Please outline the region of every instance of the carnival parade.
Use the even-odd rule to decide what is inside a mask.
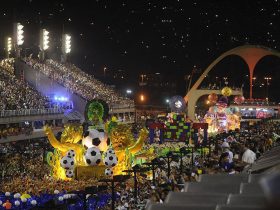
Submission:
[[[27,210],[35,209],[62,210],[175,210],[251,210],[280,209],[279,195],[280,171],[280,145],[279,46],[276,34],[279,30],[279,1],[275,0],[265,4],[261,1],[224,3],[220,2],[178,1],[163,2],[109,1],[98,0],[76,2],[60,0],[40,1],[13,1],[4,3],[0,13],[1,36],[5,42],[0,42],[0,209]]]

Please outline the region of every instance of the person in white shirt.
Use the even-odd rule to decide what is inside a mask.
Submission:
[[[242,156],[242,161],[246,163],[250,164],[254,163],[256,159],[256,155],[253,151],[249,149],[247,145],[245,145],[244,150],[244,152]]]

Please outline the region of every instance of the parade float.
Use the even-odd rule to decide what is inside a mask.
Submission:
[[[90,125],[85,132],[83,126],[78,124],[66,124],[59,140],[56,136],[55,136],[51,128],[47,126],[44,129],[50,143],[54,148],[54,152],[49,152],[47,156],[47,161],[51,168],[51,174],[55,179],[69,180],[73,178],[82,179],[93,178],[91,177],[99,178],[103,176],[109,176],[123,174],[123,171],[131,168],[133,164],[133,155],[141,150],[148,135],[146,128],[141,129],[137,139],[134,138],[129,125],[118,123],[114,116],[109,122],[104,123],[105,113],[104,103],[97,101],[90,101],[87,107],[85,115]]]
[[[204,115],[204,120],[208,125],[208,133],[211,134],[215,134],[228,131],[231,130],[239,129],[240,127],[240,119],[241,121],[240,112],[238,108],[239,107],[232,106],[228,106],[229,102],[229,101],[228,97],[232,95],[232,90],[228,87],[224,87],[221,92],[222,96],[218,98],[218,94],[212,93],[208,96],[208,100],[211,106],[209,108],[205,116]],[[240,104],[244,102],[244,97],[240,95],[241,96],[235,96],[234,99],[234,103],[236,104]]]
[[[90,125],[86,128],[79,124],[66,124],[62,133],[59,139],[55,136],[50,127],[45,126],[45,131],[50,143],[54,147],[54,151],[48,153],[47,160],[52,169],[52,176],[57,179],[69,180],[74,177],[77,179],[85,179],[93,177],[99,178],[103,176],[119,175],[125,173],[122,171],[131,169],[136,164],[141,164],[170,151],[177,151],[186,146],[189,147],[205,146],[208,141],[208,136],[223,132],[236,129],[240,127],[240,116],[238,108],[228,106],[229,102],[229,97],[232,92],[230,88],[226,87],[221,91],[221,97],[213,93],[208,96],[211,105],[203,120],[197,121],[193,121],[189,120],[185,113],[186,105],[183,98],[179,96],[175,96],[170,99],[170,104],[171,112],[166,114],[164,118],[153,120],[146,124],[147,129],[143,128],[139,131],[136,139],[129,124],[118,123],[116,116],[104,123],[107,110],[105,102],[95,100],[88,103],[85,114],[85,118]],[[236,96],[233,101],[237,104],[244,102],[244,96]],[[163,148],[159,145],[165,145]]]

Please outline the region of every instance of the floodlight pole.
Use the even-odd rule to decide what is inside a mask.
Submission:
[[[194,149],[195,148],[191,147],[192,154],[191,159],[192,169],[194,165]]]
[[[156,183],[155,182],[155,164],[153,160],[152,163],[152,182],[154,187]]]
[[[118,176],[113,176],[113,178],[111,179],[102,179],[98,181],[101,182],[111,183],[111,193],[112,191],[111,196],[112,202],[111,204],[112,210],[116,209],[115,208],[115,183],[122,182],[124,182],[127,177],[128,179],[128,176],[120,175],[116,175]]]
[[[136,166],[132,167],[132,170],[125,170],[122,172],[131,173],[132,171],[134,178],[134,197],[137,204],[138,192],[138,184],[137,177],[137,173],[142,171],[144,170],[142,167],[142,169],[138,166],[140,165],[134,165]]]
[[[111,207],[112,205],[112,210],[116,209],[115,208],[115,194],[114,196],[115,192],[115,188],[114,181],[112,178],[111,185],[111,189],[112,195],[111,193],[112,200]]]

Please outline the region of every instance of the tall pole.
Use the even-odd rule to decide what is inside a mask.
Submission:
[[[134,197],[137,204],[137,193],[138,189],[137,182],[137,178],[136,174],[137,172],[135,168],[133,169],[134,179]]]
[[[250,73],[250,99],[253,99],[252,96],[253,80],[253,75],[254,74]]]
[[[181,150],[180,152],[180,174],[184,173],[183,172],[183,154]]]
[[[192,169],[194,165],[194,148],[192,147],[191,149],[192,153],[191,159]]]
[[[153,186],[156,186],[155,179],[155,164],[153,160],[152,163],[152,180]]]
[[[113,191],[115,191],[114,180],[112,180],[111,183],[112,197],[112,210],[116,209],[115,208],[115,195],[114,197],[115,192]]]
[[[168,169],[167,174],[168,172],[167,176],[168,174],[168,180],[170,177],[171,170],[170,166],[171,160],[170,161],[171,157],[169,155],[167,158]]]
[[[189,81],[190,79],[188,86],[187,93],[188,93],[191,87],[192,80],[195,69],[196,66],[195,65],[191,73],[190,77]]]

